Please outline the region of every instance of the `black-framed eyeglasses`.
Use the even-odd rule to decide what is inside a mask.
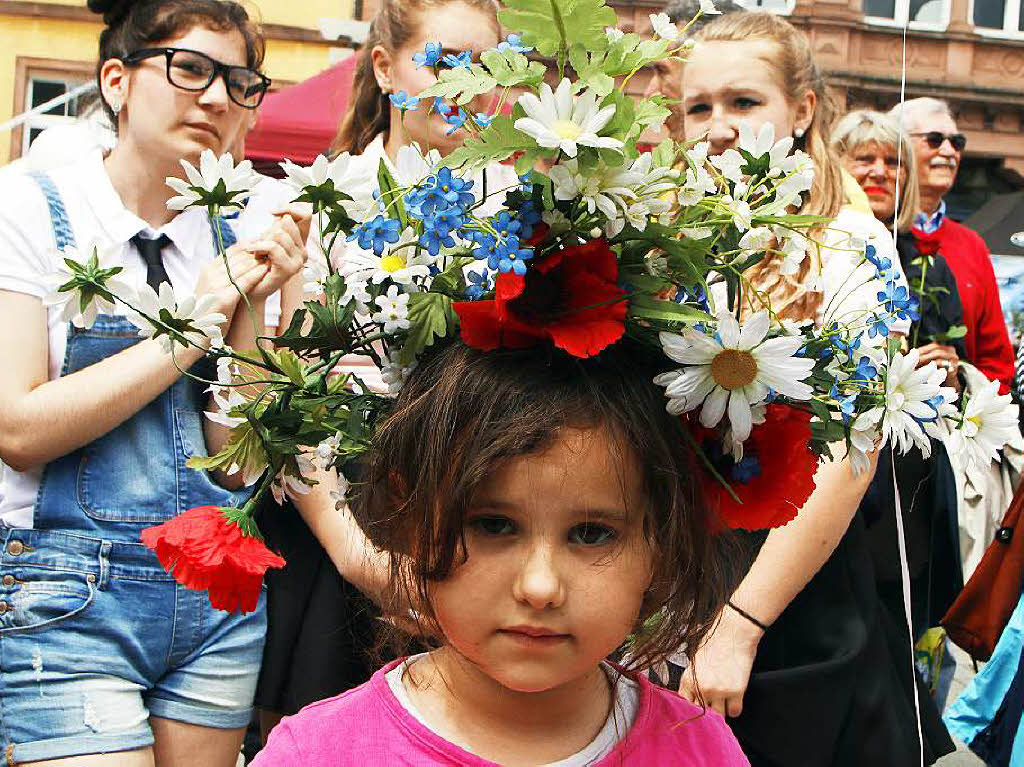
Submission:
[[[272,81],[261,73],[247,67],[223,64],[203,53],[188,49],[168,47],[140,49],[125,56],[122,60],[127,64],[136,64],[146,59],[161,56],[166,57],[166,76],[169,83],[180,89],[197,92],[206,90],[219,75],[223,78],[229,98],[243,108],[254,109],[260,105]]]
[[[933,149],[939,149],[947,139],[955,151],[963,151],[967,143],[967,139],[965,135],[961,133],[951,134],[945,134],[939,131],[911,133],[915,137],[923,137],[928,145]]]

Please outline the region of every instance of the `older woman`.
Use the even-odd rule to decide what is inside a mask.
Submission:
[[[875,217],[896,231],[897,249],[912,292],[920,301],[920,319],[914,322],[906,342],[920,350],[921,365],[930,360],[947,369],[947,385],[959,387],[957,365],[966,355],[963,338],[954,328],[963,326],[963,310],[952,273],[941,255],[920,252],[910,231],[918,204],[918,184],[914,153],[908,137],[890,116],[866,110],[850,112],[840,121],[832,139],[845,167],[865,192]],[[934,443],[930,459],[915,451],[897,459],[896,472],[904,517],[911,582],[914,637],[938,622],[962,585],[952,533],[956,524],[955,486],[941,444]],[[891,467],[881,464],[861,506],[867,520],[880,596],[898,623],[904,622],[904,615]]]

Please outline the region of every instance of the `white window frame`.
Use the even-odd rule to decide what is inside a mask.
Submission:
[[[23,56],[16,56],[14,71],[14,117],[31,110],[31,83],[35,80],[44,80],[64,82],[71,88],[95,78],[95,62]],[[9,140],[9,156],[11,160],[24,156],[27,149],[30,130],[36,128],[45,128],[51,125],[76,119],[61,115],[33,115],[7,135],[0,134],[0,140]]]
[[[978,26],[974,24],[974,13],[976,0],[969,0],[968,18],[973,27],[973,31],[980,35],[995,38],[1019,40],[1024,39],[1024,31],[1018,29],[1021,0],[1004,0],[1004,6],[1003,29],[998,29]]]
[[[26,109],[32,108],[34,86],[38,82],[63,83],[65,87],[65,93],[69,92],[88,81],[91,78],[68,73],[64,75],[60,75],[42,72],[38,73],[30,72],[26,81],[25,99]],[[29,150],[33,130],[42,129],[61,124],[71,124],[77,121],[77,116],[42,114],[38,114],[30,117],[24,122],[21,141],[21,156],[26,156]]]
[[[950,21],[952,0],[944,0],[944,10],[942,19],[938,22],[908,21],[910,0],[895,0],[894,18],[870,16],[865,13],[865,20],[869,25],[902,28],[906,25],[912,30],[935,31],[945,31]]]
[[[757,5],[756,0],[751,1],[748,5],[747,0],[735,0],[741,5],[750,10],[763,10],[783,16],[788,16],[792,14],[796,4],[796,0],[785,0],[785,9],[764,8]]]

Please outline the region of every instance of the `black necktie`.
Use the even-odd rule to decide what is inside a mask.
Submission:
[[[162,262],[162,251],[171,241],[167,235],[161,235],[155,239],[144,238],[140,232],[131,238],[131,242],[135,244],[146,266],[147,272],[147,284],[158,292],[161,282],[171,282]]]

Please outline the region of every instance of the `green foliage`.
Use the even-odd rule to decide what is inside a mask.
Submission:
[[[274,341],[277,346],[297,352],[301,354],[315,352],[323,355],[348,346],[352,341],[349,329],[355,310],[353,305],[342,306],[339,301],[345,290],[344,279],[339,275],[331,275],[326,282],[326,297],[323,303],[312,301],[305,302],[304,309],[298,310],[293,316],[288,328]],[[311,317],[311,324],[306,332],[301,332],[307,317]]]
[[[391,174],[383,157],[382,156],[378,169],[378,182],[380,194],[380,201],[384,205],[385,217],[399,220],[402,230],[409,225],[409,219],[402,199],[404,192],[395,181]]]
[[[424,98],[442,97],[461,106],[466,104],[475,97],[492,90],[498,85],[498,81],[480,64],[442,69],[439,73],[437,83],[420,92],[419,97]]]
[[[449,297],[435,292],[415,293],[410,295],[408,316],[410,324],[406,341],[402,349],[401,360],[403,364],[411,364],[419,354],[438,339],[448,335],[449,328],[455,325],[456,317],[451,307],[452,301]]]
[[[589,50],[603,50],[608,44],[604,28],[616,25],[617,19],[614,11],[602,0],[506,0],[504,10],[499,12],[499,20],[505,28],[521,32],[524,43],[533,46],[543,56],[565,56],[573,42]]]
[[[450,153],[445,159],[444,164],[449,167],[470,170],[507,159],[518,152],[523,152],[530,166],[540,156],[554,152],[539,148],[533,139],[515,129],[513,117],[496,116],[489,128],[478,137],[468,137],[463,146]]]
[[[499,86],[510,87],[525,85],[536,87],[544,80],[545,66],[540,61],[530,61],[524,54],[510,49],[502,51],[492,49],[481,53],[481,62],[488,70]]]
[[[658,321],[664,321],[686,325],[691,325],[698,322],[714,320],[712,316],[705,312],[692,306],[670,300],[659,299],[651,295],[643,293],[633,293],[629,299],[629,316],[634,318]]]

